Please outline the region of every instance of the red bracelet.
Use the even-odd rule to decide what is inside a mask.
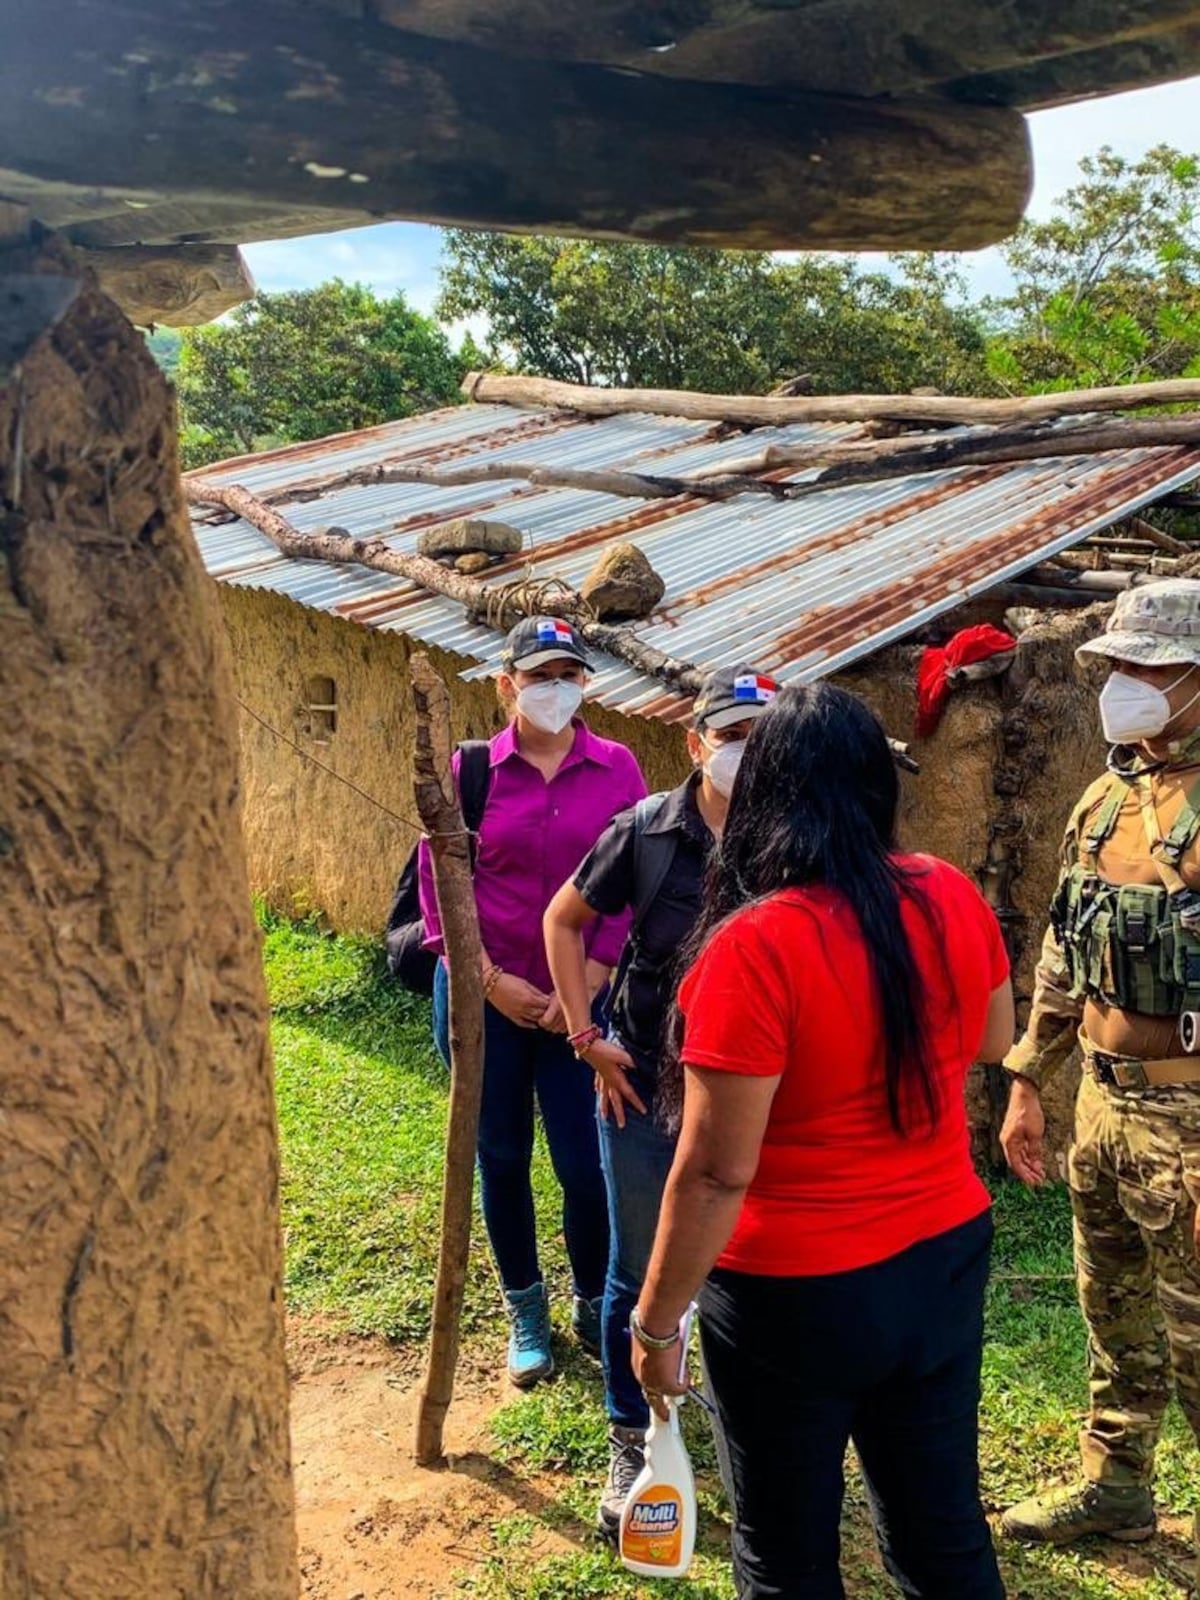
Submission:
[[[597,1024],[593,1024],[587,1028],[575,1034],[568,1036],[568,1041],[577,1059],[582,1059],[590,1047],[602,1037],[603,1030]]]

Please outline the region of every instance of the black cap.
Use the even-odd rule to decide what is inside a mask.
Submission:
[[[761,716],[768,708],[780,688],[775,680],[747,665],[715,670],[705,679],[693,703],[694,724],[698,730],[707,727],[718,729]]]
[[[567,620],[546,616],[525,618],[510,631],[501,650],[500,659],[505,670],[529,670],[550,661],[561,659],[576,660],[590,670],[590,662],[576,629]]]

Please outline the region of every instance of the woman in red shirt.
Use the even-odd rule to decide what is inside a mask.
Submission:
[[[637,1375],[655,1409],[680,1390],[677,1323],[700,1290],[702,1352],[718,1413],[723,1470],[734,1507],[734,1564],[739,1596],[842,1600],[838,1534],[846,1443],[857,1447],[885,1564],[906,1594],[928,1600],[996,1600],[1004,1595],[978,1493],[977,1430],[984,1294],[992,1236],[988,1197],[971,1164],[962,1087],[974,1059],[998,1059],[1012,1042],[1013,1012],[1007,960],[996,919],[971,882],[943,861],[899,852],[893,839],[899,787],[886,739],[875,717],[849,693],[823,685],[783,691],[750,735],[678,1004],[683,1029],[676,1064],[660,1091],[682,1101],[682,1128],[644,1288],[631,1321]]]

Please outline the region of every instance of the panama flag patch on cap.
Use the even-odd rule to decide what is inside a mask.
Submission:
[[[573,631],[567,622],[560,619],[547,619],[539,622],[537,631],[538,643],[574,645]]]
[[[737,677],[734,681],[734,697],[736,701],[743,701],[758,704],[766,704],[776,695],[778,687],[774,680],[759,674],[750,674]]]

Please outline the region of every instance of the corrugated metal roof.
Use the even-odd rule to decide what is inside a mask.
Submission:
[[[1171,447],[946,470],[877,483],[839,487],[795,502],[750,495],[719,501],[690,498],[638,501],[572,489],[545,489],[518,478],[453,488],[394,484],[321,489],[337,475],[386,460],[431,466],[506,459],[572,468],[627,467],[652,473],[686,475],[772,444],[793,446],[855,437],[855,427],[819,423],[725,434],[710,424],[641,414],[593,419],[491,405],[469,405],[204,469],[203,477],[265,495],[300,530],[336,525],[411,552],[420,528],[458,515],[494,515],[526,533],[528,555],[490,570],[488,580],[558,576],[577,588],[607,544],[633,537],[666,583],[666,599],[653,617],[633,626],[639,639],[705,670],[746,660],[790,683],[831,673],[917,629],[950,608],[1098,531],[1200,475],[1200,449]],[[222,582],[266,589],[373,628],[392,629],[474,660],[468,678],[497,671],[501,635],[468,621],[460,605],[378,571],[286,559],[265,536],[242,521],[213,525],[197,512],[195,532],[208,571]],[[590,697],[622,713],[678,717],[687,705],[653,680],[608,657],[600,657]]]

